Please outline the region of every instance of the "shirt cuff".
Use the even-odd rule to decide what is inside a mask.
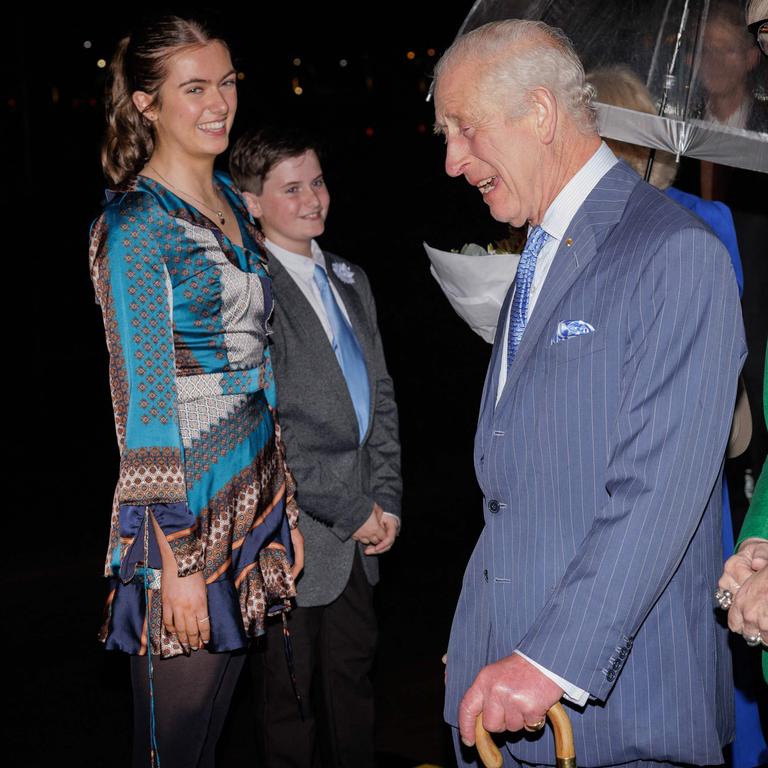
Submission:
[[[513,652],[519,655],[535,667],[539,671],[550,679],[563,689],[565,698],[578,706],[585,706],[589,697],[589,693],[565,680],[539,664],[518,650]]]
[[[384,511],[383,515],[393,518],[396,522],[396,532],[399,536],[401,524],[401,518],[394,514]]]

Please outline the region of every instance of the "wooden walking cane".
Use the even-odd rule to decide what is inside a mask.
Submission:
[[[576,762],[572,728],[568,714],[562,705],[558,702],[546,713],[553,730],[555,742],[556,764],[557,768],[576,768]],[[477,717],[475,730],[476,746],[481,760],[485,768],[502,768],[503,760],[501,753],[482,723],[482,713]]]

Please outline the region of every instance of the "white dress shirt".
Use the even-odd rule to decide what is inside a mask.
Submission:
[[[270,254],[280,262],[306,298],[319,320],[327,336],[329,343],[333,344],[333,331],[322,300],[319,289],[314,279],[314,269],[317,264],[327,271],[327,265],[324,253],[314,239],[310,242],[311,258],[288,251],[270,240],[265,238],[265,245]],[[333,281],[329,279],[331,290],[347,322],[351,323],[347,310],[341,297],[334,286]],[[400,518],[384,510],[384,514],[396,520],[396,526],[398,533],[400,528]],[[279,382],[278,384],[278,399],[279,397]]]
[[[314,269],[316,264],[328,272],[324,253],[314,239],[310,243],[312,258],[288,251],[270,240],[265,238],[265,243],[268,250],[283,266],[300,289],[317,316],[325,332],[329,342],[333,343],[333,331],[322,301],[319,289],[314,279]],[[350,322],[348,313],[341,297],[334,286],[333,281],[329,280],[331,290],[346,320]]]
[[[548,208],[541,223],[541,227],[549,234],[549,238],[539,253],[532,283],[528,306],[528,319],[530,319],[542,287],[561,242],[575,214],[603,176],[618,160],[605,142],[601,142],[600,147],[565,186]],[[565,680],[518,651],[516,652],[563,689],[565,698],[580,706],[586,705],[589,693]],[[509,326],[509,312],[508,310],[504,328],[502,355],[496,398],[497,405],[503,391],[507,377],[507,341]]]

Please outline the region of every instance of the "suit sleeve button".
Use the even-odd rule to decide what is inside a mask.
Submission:
[[[613,682],[615,680],[616,674],[611,668],[606,674],[606,678],[609,682]]]
[[[500,506],[498,501],[494,499],[491,499],[488,504],[488,508],[491,513],[497,513],[499,510]]]

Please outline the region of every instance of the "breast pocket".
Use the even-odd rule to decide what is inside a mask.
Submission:
[[[550,362],[555,365],[564,362],[591,355],[605,349],[606,341],[604,334],[597,330],[587,334],[572,336],[550,345],[547,357]]]

